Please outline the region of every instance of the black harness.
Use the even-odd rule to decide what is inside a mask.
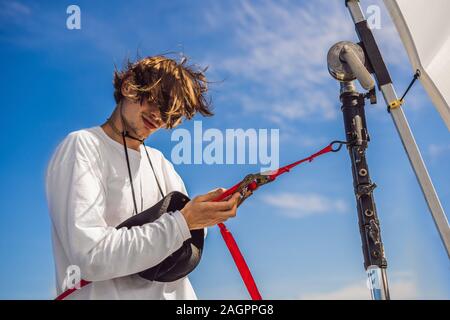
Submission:
[[[204,241],[204,229],[191,230],[191,238],[185,241],[181,247],[156,266],[150,268],[139,273],[140,276],[150,281],[171,282],[179,279],[185,276],[195,269],[200,261],[202,253]],[[177,191],[173,191],[166,196],[156,204],[140,213],[131,217],[119,225],[117,229],[124,227],[129,228],[136,226],[140,226],[147,223],[153,222],[164,214],[182,209],[190,199],[182,193]]]

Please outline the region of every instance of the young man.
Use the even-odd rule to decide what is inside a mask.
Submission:
[[[115,227],[132,216],[152,206],[171,191],[178,191],[187,194],[183,181],[166,158],[157,150],[146,146],[142,143],[150,134],[163,127],[169,129],[179,125],[184,118],[190,119],[198,112],[205,116],[213,115],[205,98],[207,83],[204,73],[162,56],[145,58],[133,64],[129,62],[124,71],[114,73],[114,96],[117,104],[110,118],[103,125],[70,133],[58,147],[49,164],[46,179],[46,189],[52,224],[52,236],[58,294],[65,290],[67,267],[76,265],[81,272],[80,278],[92,283],[72,293],[67,299],[197,299],[187,276],[172,282],[149,281],[136,274],[156,265],[181,247],[184,241],[191,237],[190,231],[215,225],[235,216],[239,194],[235,194],[225,202],[212,202],[224,189],[217,190],[194,198],[179,211],[165,213],[153,222],[128,229]]]

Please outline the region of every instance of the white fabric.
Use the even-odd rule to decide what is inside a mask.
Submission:
[[[68,265],[76,265],[81,269],[81,279],[94,282],[72,294],[65,299],[197,299],[188,277],[169,283],[144,280],[135,274],[157,264],[179,248],[191,236],[186,222],[180,211],[164,214],[156,221],[139,227],[115,229],[120,223],[133,215],[134,208],[123,146],[106,135],[101,126],[70,133],[58,147],[49,164],[46,177],[46,190],[52,225],[52,237],[56,271],[57,293],[61,293]],[[161,199],[157,184],[142,145],[139,152],[128,147],[131,168],[139,213],[148,208]],[[174,169],[172,164],[157,149],[147,148],[164,194],[175,190],[187,194],[183,181]]]
[[[418,69],[421,71],[421,75],[420,80],[435,106],[449,129],[450,131],[450,22],[449,18],[450,12],[450,0],[384,0],[386,6],[390,14],[405,47],[414,71]]]

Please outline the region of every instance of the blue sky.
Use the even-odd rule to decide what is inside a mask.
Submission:
[[[49,299],[54,297],[54,274],[49,220],[44,190],[44,172],[53,150],[69,132],[100,124],[108,117],[114,106],[111,81],[114,64],[121,66],[125,57],[134,57],[137,49],[142,56],[169,51],[182,51],[194,62],[209,67],[208,73],[216,116],[202,120],[203,128],[231,129],[235,128],[280,129],[280,163],[285,164],[309,155],[333,140],[345,138],[338,97],[338,84],[327,73],[325,54],[335,42],[343,40],[356,41],[351,20],[342,1],[158,1],[0,1],[0,54],[3,115],[0,119],[2,155],[0,159],[1,184],[0,195],[0,299]],[[238,217],[227,223],[235,236],[253,272],[263,297],[279,299],[368,298],[348,153],[342,152],[325,156],[301,167],[260,190],[239,209]],[[388,273],[393,298],[450,299],[449,262],[398,136],[379,94],[379,104],[367,107],[368,125],[372,140],[367,154],[372,178],[378,185],[375,196],[389,268]],[[450,211],[450,134],[421,86],[417,83],[409,94],[404,108],[445,210]],[[201,263],[190,277],[200,299],[248,299],[247,294],[217,228],[211,228]],[[259,165],[175,165],[192,196],[219,186],[229,187],[248,173],[259,171]],[[399,93],[404,91],[412,76],[412,71],[395,30],[380,1],[367,0],[362,5],[376,4],[382,6],[381,29],[374,31]],[[147,140],[148,144],[159,149],[169,158],[175,142],[171,141],[171,132],[161,130]],[[66,7],[76,3],[81,9],[81,30],[66,29]],[[191,121],[181,126],[192,131],[194,125]]]

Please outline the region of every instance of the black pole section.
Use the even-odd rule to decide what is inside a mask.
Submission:
[[[389,293],[386,273],[387,263],[381,238],[380,224],[378,218],[373,194],[376,184],[371,181],[366,158],[366,150],[369,140],[364,109],[365,101],[364,95],[357,92],[353,82],[341,82],[341,89],[340,98],[342,105],[341,109],[343,114],[347,144],[352,165],[353,182],[357,205],[358,216],[364,259],[364,265],[367,272],[371,271],[379,274],[368,275],[374,288],[370,288],[374,299],[389,299]]]

